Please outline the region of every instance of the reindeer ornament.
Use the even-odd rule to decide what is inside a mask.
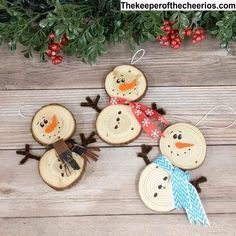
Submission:
[[[95,133],[94,132],[86,139],[83,134],[81,134],[82,144],[80,145],[70,138],[73,137],[76,127],[76,122],[72,113],[65,107],[59,104],[49,104],[39,109],[34,116],[32,120],[31,129],[33,138],[39,143],[47,147],[47,150],[42,157],[36,156],[29,153],[29,145],[26,145],[24,151],[17,151],[17,154],[24,155],[26,156],[20,161],[20,164],[24,164],[28,158],[34,159],[39,161],[39,173],[45,183],[56,190],[63,190],[71,186],[79,180],[83,175],[86,169],[88,158],[90,158],[96,162],[98,155],[91,150],[86,148],[88,144],[97,141],[94,137]],[[99,148],[94,148],[93,151],[99,151]]]
[[[81,104],[81,106],[89,106],[95,109],[99,114],[96,121],[96,129],[99,136],[102,140],[110,144],[115,144],[115,145],[128,143],[137,138],[143,129],[151,138],[158,138],[162,136],[162,133],[158,126],[153,124],[151,119],[157,120],[158,125],[167,125],[167,121],[160,115],[165,113],[163,109],[158,109],[154,106],[150,108],[142,103],[135,102],[143,97],[147,89],[147,82],[143,73],[135,67],[130,65],[122,65],[114,68],[107,76],[105,80],[105,89],[110,97],[109,106],[101,110],[98,106],[98,102],[100,97],[99,94],[94,101],[89,97],[86,98],[87,102]]]

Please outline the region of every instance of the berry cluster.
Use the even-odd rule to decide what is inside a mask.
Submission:
[[[175,49],[181,48],[180,47],[182,43],[182,39],[179,34],[179,32],[178,30],[174,30],[173,27],[172,27],[175,22],[173,22],[173,23],[167,20],[164,20],[163,24],[160,28],[166,33],[164,36],[158,36],[157,38],[157,42],[158,40],[160,44],[166,47],[170,47],[169,46]],[[190,41],[194,44],[201,41],[205,39],[205,33],[203,29],[204,28],[197,28],[194,30],[189,27],[187,27],[184,31],[184,36],[188,37],[192,37]]]
[[[157,39],[161,45],[165,46],[166,47],[171,46],[171,47],[176,49],[180,48],[181,44],[182,44],[182,40],[179,34],[179,32],[178,30],[174,30],[172,27],[174,23],[169,22],[171,21],[165,20],[164,21],[164,25],[162,26],[161,27],[162,30],[166,32],[166,35],[162,36],[158,36]]]
[[[201,41],[205,39],[205,32],[203,28],[198,28],[194,30],[192,34],[192,38],[191,40],[193,44],[194,44]]]
[[[68,41],[68,39],[65,34],[63,35],[61,40],[60,43],[58,43],[55,41],[56,35],[54,33],[50,33],[49,36],[49,37],[51,40],[51,41],[48,45],[48,49],[46,53],[48,57],[50,57],[51,60],[53,64],[60,64],[62,62],[63,58],[59,53],[61,49]]]

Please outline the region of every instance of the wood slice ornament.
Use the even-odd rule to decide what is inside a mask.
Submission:
[[[39,172],[44,182],[54,189],[58,190],[62,190],[66,189],[74,184],[80,180],[80,179],[83,175],[86,169],[86,160],[85,160],[79,155],[73,152],[72,151],[72,155],[75,160],[78,164],[80,168],[79,170],[75,170],[69,166],[65,166],[63,162],[60,159],[55,151],[55,149],[50,149],[52,150],[47,151],[41,158],[39,162]]]
[[[21,160],[20,164],[24,164],[28,158],[39,160],[39,173],[45,183],[56,190],[63,190],[68,188],[81,179],[86,169],[86,165],[89,157],[96,162],[98,155],[92,151],[88,150],[85,146],[96,141],[94,137],[94,132],[86,139],[84,135],[81,133],[82,147],[73,140],[70,140],[75,132],[76,122],[72,113],[65,107],[59,104],[50,104],[45,106],[44,106],[37,111],[32,120],[31,129],[34,139],[39,143],[48,147],[50,147],[42,157],[38,157],[29,153],[29,145],[26,145],[24,151],[17,151],[17,154],[24,155],[26,156]],[[94,148],[94,151],[99,151],[99,148]]]
[[[106,76],[105,83],[105,89],[109,96],[112,97],[122,97],[130,101],[135,101],[139,100],[145,95],[147,88],[147,81],[142,71],[131,65],[121,65],[116,67]]]
[[[155,211],[166,212],[175,209],[171,183],[170,181],[170,177],[169,173],[161,168],[158,167],[155,163],[151,163],[145,168],[141,174],[139,181],[139,193],[142,200],[147,207]]]
[[[34,116],[32,120],[32,129],[31,127],[33,137],[37,142],[42,144],[43,145],[49,145],[54,143],[58,140],[62,138],[66,140],[72,137],[75,131],[76,126],[76,122],[74,117],[73,115],[68,109],[61,105],[57,104],[49,104],[39,109]]]
[[[110,144],[123,144],[128,143],[137,138],[141,132],[141,126],[135,118],[132,111],[130,107],[126,105],[110,105],[102,110],[98,116],[96,122],[96,129],[101,139],[106,142]]]
[[[160,140],[160,149],[161,153],[167,157],[173,165],[186,170],[194,169],[200,166],[203,162],[205,158],[206,154],[206,143],[205,139],[200,130],[196,127],[190,124],[186,123],[177,123],[170,126],[164,130],[163,135]]]

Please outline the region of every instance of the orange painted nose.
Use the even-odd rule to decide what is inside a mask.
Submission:
[[[56,115],[53,115],[51,122],[51,124],[46,127],[45,130],[46,133],[50,133],[54,131],[53,130],[57,127],[57,120]]]
[[[180,149],[194,146],[194,145],[190,143],[177,142],[176,141],[175,146]]]
[[[119,86],[119,90],[124,91],[126,91],[132,89],[136,86],[136,80],[135,78],[132,82],[128,83],[124,83],[120,85]]]

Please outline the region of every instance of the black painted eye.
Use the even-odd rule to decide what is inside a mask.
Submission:
[[[118,112],[119,116],[122,112],[120,111]]]
[[[180,133],[178,136],[179,141],[180,140],[182,139],[182,135]]]
[[[174,134],[173,137],[175,139],[177,139],[177,134]]]
[[[119,83],[120,83],[120,79],[117,79],[116,82]]]
[[[40,125],[42,128],[44,127],[44,123],[41,122]]]
[[[125,79],[124,78],[120,81],[125,82]]]
[[[154,197],[157,197],[157,193],[156,194],[155,192]]]
[[[166,176],[162,179],[165,181],[169,178]]]
[[[48,120],[44,119],[44,124],[47,124],[48,122]]]

